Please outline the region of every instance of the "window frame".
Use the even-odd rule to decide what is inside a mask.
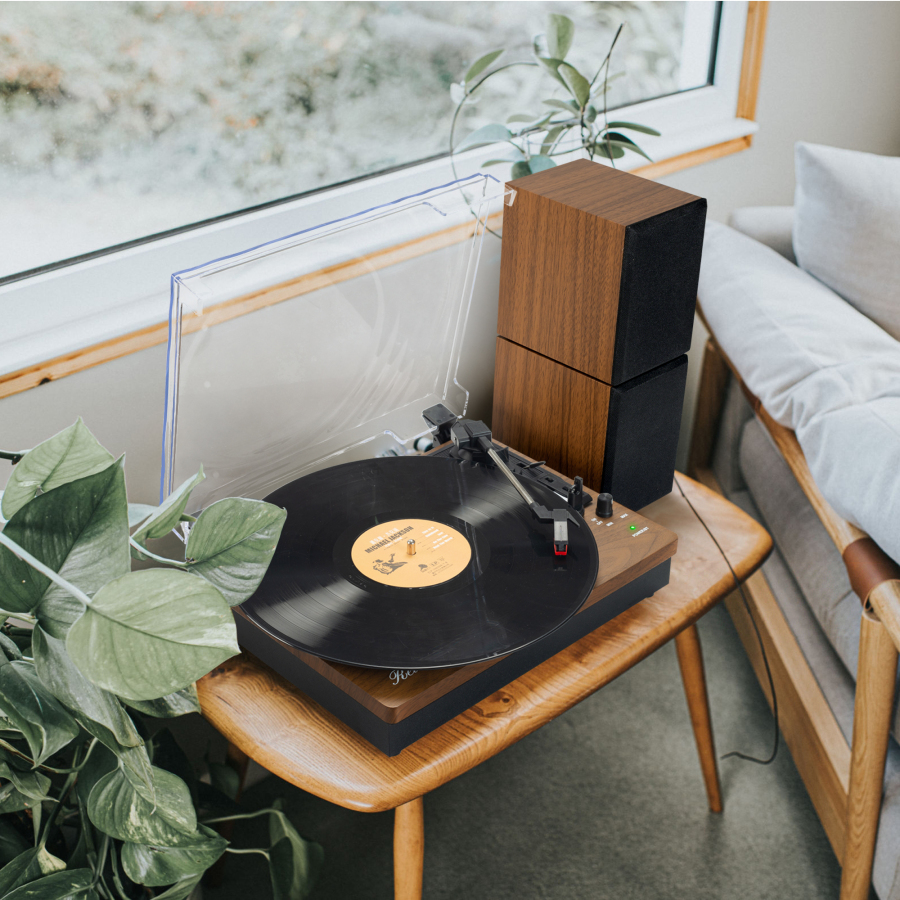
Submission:
[[[40,273],[0,286],[0,319],[4,323],[0,354],[0,399],[19,392],[166,341],[170,274],[212,259],[429,188],[452,179],[448,157],[439,157],[228,217]],[[748,148],[756,131],[755,112],[767,12],[767,0],[732,0],[722,4],[713,85],[617,109],[615,118],[638,121],[661,130],[663,136],[640,141],[656,162],[642,165],[638,157],[618,161],[618,167],[652,179]],[[454,157],[459,178],[474,174],[486,157],[484,147]],[[494,171],[502,180],[508,173]]]

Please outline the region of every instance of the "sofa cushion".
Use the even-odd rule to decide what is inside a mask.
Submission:
[[[900,339],[900,159],[800,142],[795,147],[795,169],[796,183],[793,245],[798,265],[821,281],[896,338]]]
[[[717,222],[707,223],[698,293],[701,307],[718,341],[750,389],[777,422],[795,431],[819,489],[839,514],[863,529],[895,560],[900,558],[900,343],[812,277],[769,248]]]
[[[758,206],[737,208],[730,215],[728,224],[733,228],[772,248],[792,263],[796,261],[792,242],[793,238],[794,208],[790,206]]]
[[[840,554],[768,434],[756,419],[750,419],[744,427],[739,452],[741,469],[753,499],[782,556],[820,626],[850,674],[855,677],[858,655],[860,603],[853,593]]]

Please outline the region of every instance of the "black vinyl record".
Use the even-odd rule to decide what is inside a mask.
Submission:
[[[568,555],[554,555],[551,523],[539,523],[511,484],[498,470],[443,457],[406,457],[351,462],[308,475],[272,493],[265,499],[289,512],[279,544],[263,583],[242,609],[252,622],[279,640],[325,659],[361,667],[410,670],[464,665],[505,655],[544,637],[576,613],[595,585],[598,569],[598,548],[587,524],[577,513],[569,524]],[[566,506],[563,498],[530,479],[523,483],[537,502],[554,509]]]

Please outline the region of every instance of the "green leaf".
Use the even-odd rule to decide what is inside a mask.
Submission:
[[[3,493],[0,507],[4,518],[9,519],[35,496],[38,490],[46,492],[72,481],[98,472],[108,467],[113,460],[112,455],[102,447],[79,418],[74,424],[30,450],[14,468]]]
[[[188,479],[167,497],[159,507],[140,526],[132,536],[135,541],[143,545],[149,539],[156,539],[166,536],[179,522],[184,512],[192,491],[205,477],[202,466],[195,475]],[[132,555],[139,559],[144,558],[142,554],[132,548]]]
[[[551,57],[535,56],[537,62],[553,77],[563,86],[568,89],[568,86],[562,77],[559,71],[560,66],[563,65],[563,60]]]
[[[481,127],[466,137],[454,150],[454,152],[460,152],[463,150],[494,143],[508,141],[512,138],[511,132],[503,125],[493,123]]]
[[[33,663],[23,661],[3,662],[0,666],[0,712],[26,740],[36,763],[40,763],[78,737],[78,726],[65,709],[42,684],[35,673]]]
[[[562,63],[559,67],[559,73],[564,82],[575,98],[581,109],[587,105],[590,98],[590,83],[584,76],[568,63]]]
[[[76,791],[82,804],[86,809],[92,788],[102,778],[125,764],[116,751],[105,746],[95,746],[79,775],[76,785]],[[153,771],[145,747],[121,749],[126,752],[126,756],[137,757],[142,755],[146,766],[145,777],[139,778],[136,773],[141,767],[134,765],[125,768],[125,774],[138,791],[150,800],[154,800]]]
[[[16,828],[8,821],[0,820],[0,865],[6,865],[30,847]],[[6,889],[0,889],[0,897],[5,891]],[[2,877],[2,871],[0,871],[0,877]]]
[[[76,869],[68,871],[60,871],[22,885],[3,897],[3,900],[67,900],[77,898],[81,900],[89,900],[97,896],[91,887],[93,873],[91,869]]]
[[[579,112],[579,108],[577,104],[574,100],[565,101],[554,98],[541,101],[546,105],[569,112]]]
[[[158,507],[147,504],[142,504],[128,503],[128,519],[129,529],[139,524],[156,511]]]
[[[203,842],[187,848],[157,847],[133,843],[122,844],[121,858],[126,874],[135,883],[153,887],[172,884],[192,875],[200,875],[220,858],[228,843],[225,839],[209,828],[201,824],[197,832],[203,838]]]
[[[511,124],[519,122],[525,123],[529,123],[535,120],[535,116],[532,114],[513,114],[508,117],[505,124]]]
[[[99,472],[67,483],[35,498],[16,513],[4,527],[4,535],[90,597],[108,581],[130,571],[124,473],[121,459]],[[30,611],[41,604],[37,614],[46,630],[61,637],[75,615],[81,614],[82,604],[44,575],[16,556],[6,546],[0,546],[0,594],[4,608],[16,612]]]
[[[88,816],[93,824],[101,831],[119,840],[165,847],[187,847],[202,844],[206,839],[197,830],[196,814],[188,787],[181,779],[163,769],[153,767],[154,803],[138,790],[122,769],[118,767],[96,781],[90,792],[87,805]]]
[[[529,165],[532,173],[536,173],[551,168],[556,167],[556,162],[547,156],[539,155],[535,155],[530,158]]]
[[[6,897],[9,892],[22,885],[40,878],[43,874],[38,858],[39,848],[33,847],[24,851],[0,870],[0,897]]]
[[[78,668],[95,684],[129,700],[147,700],[159,698],[187,687],[223,661],[239,652],[233,618],[227,603],[217,589],[204,580],[184,572],[166,569],[149,569],[134,572],[110,582],[96,594],[91,605],[69,631],[66,643],[67,651]]]
[[[654,136],[660,136],[660,132],[650,127],[623,121],[615,121],[608,124],[608,128],[624,128]]]
[[[521,161],[514,164],[511,171],[511,179],[515,179],[521,177],[531,174],[531,170],[527,161]]]
[[[146,715],[158,718],[168,718],[175,717],[189,713],[197,713],[201,711],[195,684],[191,684],[187,687],[160,698],[149,700],[126,700],[127,705]]]
[[[270,840],[272,844],[269,861],[274,900],[303,900],[310,896],[324,859],[324,851],[320,845],[303,839],[280,808],[283,804],[279,799],[274,805],[279,811],[270,815],[269,822]]]
[[[599,155],[609,159],[617,159],[625,156],[625,151],[620,147],[613,143],[608,148],[605,141],[599,140],[594,145],[594,152]]]
[[[501,49],[487,53],[475,61],[471,66],[464,77],[463,81],[466,86],[475,78],[491,65],[505,50]]]
[[[571,46],[574,36],[575,26],[571,19],[562,15],[550,14],[549,18],[547,34],[548,51],[552,57],[564,60]]]
[[[35,771],[23,771],[16,768],[14,764],[0,761],[0,778],[11,782],[17,791],[32,800],[40,801],[48,798],[51,781],[47,776]]]
[[[21,660],[23,656],[20,648],[9,636],[0,631],[0,651],[7,659],[14,660]]]
[[[564,131],[569,130],[570,126],[558,125],[549,129],[540,148],[540,154],[545,157],[552,149],[554,143],[557,139]]]
[[[29,798],[20,792],[10,783],[0,788],[0,815],[4,815],[10,813],[33,808],[40,803]]]
[[[23,885],[34,881],[46,875],[65,870],[66,864],[51,854],[42,847],[33,847],[22,853],[0,870],[0,897],[6,897],[8,893]]]
[[[33,649],[35,669],[39,679],[58,700],[71,710],[77,721],[84,724],[84,719],[88,719],[105,727],[117,743],[124,746],[133,747],[140,745],[142,740],[129,715],[115,695],[98,687],[85,677],[71,659],[66,650],[65,641],[47,634],[40,626],[36,626],[33,635]]]
[[[162,893],[155,895],[154,900],[183,900],[191,896],[195,888],[200,882],[202,875],[190,876],[176,883]]]
[[[262,580],[274,554],[287,514],[285,510],[259,500],[229,498],[218,501],[203,511],[190,531],[186,551],[191,573],[198,575],[215,586],[231,606],[239,605],[253,594]]]
[[[486,166],[505,163],[512,163],[518,161],[525,160],[524,154],[513,144],[507,156],[489,160],[483,163],[482,166]]]
[[[626,136],[617,132],[607,132],[604,138],[604,141],[608,140],[611,145],[621,147],[625,150],[630,150],[638,154],[652,162],[652,160],[639,146]]]

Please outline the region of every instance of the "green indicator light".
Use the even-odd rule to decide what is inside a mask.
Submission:
[[[629,528],[631,531],[635,531],[637,527],[637,526],[633,524],[629,526]]]

